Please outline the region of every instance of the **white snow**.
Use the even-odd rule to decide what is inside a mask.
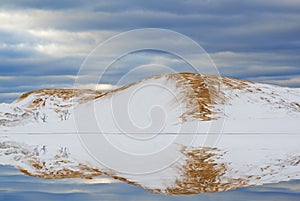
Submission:
[[[28,163],[29,157],[34,157],[42,161],[46,161],[44,171],[51,169],[68,168],[76,170],[76,165],[81,164],[96,168],[110,175],[121,177],[151,190],[160,190],[164,192],[167,188],[176,187],[176,180],[181,179],[183,166],[186,162],[186,156],[182,155],[181,150],[184,146],[199,148],[207,143],[211,139],[215,148],[226,153],[214,159],[216,163],[226,163],[226,174],[221,177],[225,181],[232,178],[247,180],[247,185],[258,185],[266,183],[283,181],[291,179],[300,179],[300,107],[299,102],[300,90],[255,83],[248,84],[250,91],[225,87],[225,95],[228,99],[224,108],[224,119],[205,121],[195,119],[184,122],[179,116],[188,110],[181,95],[188,92],[178,88],[175,80],[167,79],[167,75],[151,78],[118,91],[113,92],[95,100],[91,100],[85,103],[76,103],[74,109],[69,107],[70,117],[66,120],[62,120],[55,110],[55,103],[70,105],[72,101],[65,101],[58,97],[49,97],[47,104],[39,109],[40,114],[45,113],[48,117],[46,122],[34,121],[33,117],[28,121],[12,126],[2,126],[0,138],[0,165],[12,165],[26,170],[31,173],[38,171]],[[16,101],[11,104],[0,104],[0,119],[8,118],[6,113],[19,115],[29,110],[28,106],[36,96],[32,94],[21,101]],[[57,155],[69,161],[67,164],[55,165],[55,159]],[[213,132],[216,125],[223,126],[221,135]]]

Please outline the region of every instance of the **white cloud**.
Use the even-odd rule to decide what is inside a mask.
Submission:
[[[290,86],[299,87],[300,85],[300,78],[298,77],[293,77],[295,78],[291,78],[278,80],[274,79],[276,80],[272,80],[268,79],[264,81],[267,83],[283,86]]]
[[[92,30],[80,31],[57,28],[61,24],[68,23],[68,17],[72,22],[69,23],[76,23],[76,18],[87,18],[92,17],[93,13],[76,13],[69,11],[53,11],[30,9],[25,10],[0,10],[0,22],[1,20],[0,30],[13,34],[20,33],[17,37],[19,37],[20,41],[25,41],[18,44],[14,44],[0,43],[0,47],[5,48],[11,47],[21,49],[32,49],[43,54],[54,57],[81,56],[85,56],[100,43],[112,36],[116,32],[108,30]],[[31,42],[28,44],[29,38]],[[11,41],[15,43],[17,41]]]
[[[12,98],[20,96],[22,93],[18,92],[19,93],[12,92],[10,93],[0,93],[2,97],[7,98]]]
[[[16,77],[12,76],[0,76],[0,81],[9,81],[14,79]]]
[[[100,91],[108,91],[116,89],[120,87],[120,86],[109,84],[83,84],[81,85],[76,85],[76,88],[81,89],[90,89]]]
[[[83,184],[81,183],[88,184],[105,184],[118,183],[121,181],[111,178],[96,178],[92,179],[81,179],[76,181],[76,183],[78,183]]]
[[[22,93],[10,92],[12,93],[0,93],[0,101],[1,99],[0,103],[0,105],[3,100],[8,101],[12,101],[16,99],[22,95]]]
[[[75,32],[51,29],[44,30],[42,29],[38,30],[36,29],[31,29],[27,31],[41,43],[36,43],[35,49],[39,52],[55,57],[78,56],[85,56],[101,42],[105,40],[114,33],[110,31],[83,31]]]

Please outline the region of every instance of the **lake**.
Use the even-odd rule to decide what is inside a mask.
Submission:
[[[146,190],[126,183],[117,181],[107,177],[98,177],[94,180],[82,179],[73,179],[47,180],[28,176],[23,174],[13,167],[9,166],[0,166],[0,201],[36,201],[58,200],[69,201],[101,201],[109,201],[118,200],[127,201],[136,200],[153,201],[166,200],[173,201],[182,200],[189,201],[193,200],[204,201],[215,201],[219,200],[226,201],[280,201],[300,201],[300,180],[295,180],[287,182],[284,182],[256,187],[243,188],[232,191],[217,193],[211,193],[192,195],[180,195],[172,196],[168,195],[152,194]]]

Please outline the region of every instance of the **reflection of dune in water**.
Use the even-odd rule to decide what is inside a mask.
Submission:
[[[215,159],[222,157],[223,153],[215,148],[202,148],[189,150],[189,151],[185,148],[181,151],[187,159],[184,165],[180,169],[181,175],[177,178],[176,182],[176,186],[167,188],[165,193],[172,194],[191,194],[207,192],[216,192],[230,190],[235,189],[241,187],[247,186],[247,180],[243,179],[226,178],[225,174],[227,173],[227,165],[224,163],[216,163]]]
[[[98,168],[79,162],[74,159],[57,154],[53,158],[42,159],[36,156],[33,152],[33,147],[12,142],[0,142],[0,156],[4,156],[13,160],[18,160],[16,165],[21,172],[27,175],[41,178],[50,179],[79,178],[91,179],[91,183],[96,183],[97,179],[93,182],[94,178],[100,175],[105,175],[119,181],[144,188],[153,193],[168,194],[195,194],[207,192],[219,192],[236,189],[236,188],[260,185],[268,182],[263,181],[264,177],[269,177],[279,175],[287,167],[299,168],[300,164],[300,156],[287,157],[286,159],[282,159],[274,160],[273,164],[258,166],[254,167],[260,171],[255,174],[239,174],[237,170],[232,168],[231,163],[223,159],[227,157],[228,151],[205,147],[201,148],[189,148],[184,146],[181,150],[184,160],[170,168],[176,168],[175,172],[168,176],[171,181],[175,178],[174,182],[169,182],[164,188],[150,188],[141,182],[143,175],[137,180],[115,172],[102,170]],[[159,178],[154,172],[153,178]]]

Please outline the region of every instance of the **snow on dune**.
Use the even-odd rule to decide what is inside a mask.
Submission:
[[[300,178],[300,127],[299,123],[300,115],[300,90],[238,80],[229,78],[188,73],[171,74],[155,76],[105,94],[89,90],[68,90],[50,89],[27,93],[11,104],[0,104],[1,129],[0,142],[0,164],[16,166],[23,172],[29,175],[45,178],[59,178],[82,177],[89,178],[103,174],[148,189],[152,192],[172,194],[184,194],[223,191],[243,187]],[[47,115],[45,122],[41,117],[42,113]]]

